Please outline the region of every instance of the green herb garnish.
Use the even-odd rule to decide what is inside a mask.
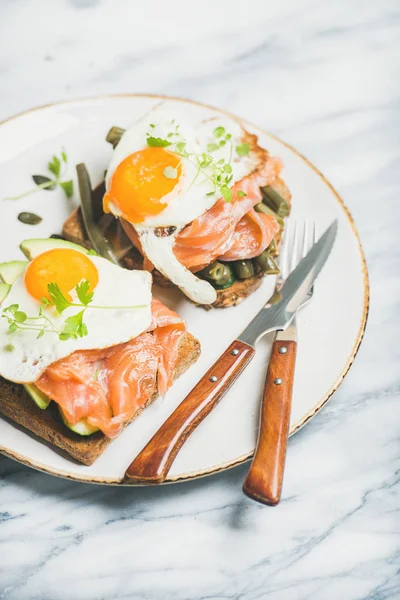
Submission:
[[[27,330],[38,332],[37,338],[42,337],[47,332],[51,332],[57,334],[59,339],[63,341],[71,338],[75,339],[86,336],[89,332],[83,319],[87,309],[107,309],[118,310],[145,308],[147,305],[119,306],[99,306],[91,304],[93,299],[93,292],[89,292],[90,284],[88,280],[84,280],[75,287],[75,291],[79,302],[71,302],[64,295],[57,284],[53,282],[48,284],[48,291],[51,301],[46,298],[42,298],[39,312],[37,316],[31,317],[27,315],[24,311],[20,310],[18,304],[14,304],[9,306],[3,310],[2,317],[8,321],[8,326],[9,333],[15,333],[19,330]],[[78,307],[82,309],[76,314],[66,318],[61,324],[62,328],[57,328],[56,325],[43,310],[53,307],[60,316],[67,308],[74,307]]]
[[[236,151],[237,155],[241,157],[246,156],[249,154],[250,150],[250,145],[247,143],[243,143],[240,145],[236,146]]]
[[[4,198],[4,200],[17,200],[35,193],[40,190],[45,190],[50,191],[56,189],[58,185],[62,188],[67,198],[72,198],[74,191],[72,180],[64,180],[68,164],[68,158],[65,150],[61,150],[60,157],[54,155],[47,165],[48,169],[53,176],[52,178],[42,175],[33,175],[32,178],[36,185],[36,188],[23,193],[17,196]]]
[[[156,137],[148,136],[147,138],[147,142],[148,146],[153,147],[166,147],[172,144],[167,140]]]
[[[187,160],[196,166],[197,172],[193,180],[192,185],[200,174],[209,180],[214,189],[206,194],[208,196],[218,193],[228,202],[232,201],[233,193],[230,187],[233,177],[232,170],[232,156],[235,151],[239,157],[246,156],[250,151],[250,147],[248,143],[243,143],[239,145],[234,149],[231,141],[232,136],[221,126],[216,127],[213,132],[215,140],[207,144],[207,152],[203,153],[188,152],[186,140],[181,135],[179,129],[179,125],[175,125],[172,131],[168,132],[166,139],[154,137],[148,132],[146,137],[148,146],[153,147],[168,147],[174,152]],[[212,155],[226,144],[229,148],[229,156],[228,161],[221,157],[218,161]],[[167,166],[164,170],[164,176],[170,179],[176,179],[177,175],[176,169]],[[246,195],[243,191],[239,191],[236,196],[241,197]]]

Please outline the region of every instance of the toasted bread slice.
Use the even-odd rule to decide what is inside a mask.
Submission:
[[[99,431],[87,437],[80,436],[69,429],[61,422],[56,405],[53,401],[46,410],[41,410],[34,402],[22,386],[8,381],[0,377],[0,413],[9,419],[65,452],[77,461],[86,465],[92,465],[112,441]],[[200,353],[200,342],[189,333],[185,333],[181,340],[178,353],[178,359],[173,378],[176,379],[196,361]],[[149,405],[158,397],[156,382],[154,380],[154,391],[145,404],[135,413],[134,419]]]
[[[261,273],[249,279],[237,281],[231,286],[225,289],[217,291],[217,300],[210,306],[218,308],[224,308],[236,305],[251,294],[261,285],[263,274]],[[117,229],[119,221],[110,215],[104,215],[102,208],[102,200],[105,190],[103,183],[96,187],[93,193],[94,209],[100,219],[109,238],[115,241],[115,245],[120,244],[125,235],[121,228]],[[80,208],[77,208],[64,223],[62,231],[63,238],[90,249],[91,245],[87,235]],[[121,262],[126,268],[143,270],[143,258],[139,251],[130,244],[127,237],[126,242],[122,242],[121,255]],[[289,204],[291,199],[290,191],[282,179],[277,178],[272,186]],[[156,270],[152,273],[155,284],[165,288],[175,285]],[[280,234],[278,234],[277,245],[280,241]],[[123,250],[128,247],[128,251]]]

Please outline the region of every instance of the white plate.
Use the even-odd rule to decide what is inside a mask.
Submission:
[[[290,433],[295,432],[318,412],[341,383],[353,361],[362,338],[367,318],[369,291],[365,261],[357,233],[349,212],[333,188],[313,166],[293,149],[271,135],[246,122],[245,127],[259,135],[260,144],[282,159],[285,167],[283,176],[293,195],[292,220],[317,220],[320,233],[336,218],[340,224],[335,247],[316,285],[313,301],[302,311],[298,320],[299,340]],[[12,118],[0,125],[0,177],[1,229],[0,252],[1,261],[20,258],[18,244],[27,237],[44,237],[60,231],[63,222],[73,208],[73,202],[66,200],[59,191],[43,191],[15,202],[1,200],[6,196],[12,196],[32,187],[31,174],[46,173],[47,160],[64,147],[68,153],[70,165],[85,161],[95,185],[101,180],[113,150],[103,139],[111,125],[126,127],[160,101],[160,97],[131,95],[79,100],[39,108]],[[207,312],[194,306],[178,294],[170,294],[166,302],[183,316],[190,331],[201,340],[202,354],[197,363],[175,383],[164,401],[158,400],[121,434],[91,467],[77,465],[37,440],[0,418],[0,450],[7,455],[38,469],[72,479],[111,484],[120,483],[126,467],[203,374],[267,300],[273,289],[274,279],[266,277],[260,289],[237,307]],[[222,401],[198,428],[183,447],[169,473],[169,482],[213,473],[240,463],[251,457],[255,446],[259,403],[268,361],[271,342],[270,338],[259,342],[255,359]],[[198,120],[220,112],[210,107],[176,99],[169,99],[189,117]],[[41,224],[34,226],[25,225],[16,220],[20,211],[33,211],[44,217]]]

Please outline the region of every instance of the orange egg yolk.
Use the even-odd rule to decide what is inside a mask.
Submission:
[[[51,300],[48,290],[48,284],[53,282],[57,284],[62,292],[69,301],[73,300],[69,293],[83,280],[88,280],[90,284],[90,291],[93,291],[98,282],[98,270],[89,257],[76,250],[64,248],[66,249],[54,249],[44,252],[31,261],[27,268],[25,275],[25,285],[27,290],[32,297],[40,301],[42,297]]]
[[[132,223],[142,223],[147,217],[156,215],[166,208],[167,204],[164,200],[165,196],[172,192],[178,183],[182,174],[181,157],[161,147],[150,147],[131,154],[120,163],[112,176],[110,188],[104,197],[103,204],[105,212],[116,212]],[[168,176],[171,172],[173,177]]]

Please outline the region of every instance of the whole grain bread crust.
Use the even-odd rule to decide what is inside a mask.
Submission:
[[[92,465],[112,441],[99,431],[87,437],[81,436],[68,429],[61,421],[56,404],[52,401],[46,410],[40,409],[21,385],[10,382],[0,377],[0,413],[8,419],[20,425],[42,439],[66,453],[77,461],[86,465]],[[174,380],[189,368],[197,359],[200,353],[200,342],[191,334],[187,332],[182,336],[179,347],[177,363],[174,374]],[[154,391],[145,404],[136,413],[132,421],[149,405],[158,397],[156,379],[154,385]]]

